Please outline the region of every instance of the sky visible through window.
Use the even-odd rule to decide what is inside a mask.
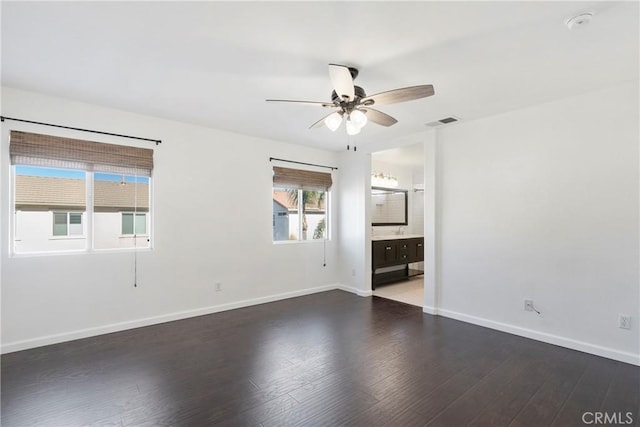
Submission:
[[[85,171],[62,169],[28,166],[20,166],[20,165],[16,167],[16,174],[21,175],[51,177],[73,179],[85,179]],[[102,181],[122,182],[122,175],[107,173],[96,173],[94,175],[94,180]],[[149,177],[140,176],[124,175],[125,182],[130,183],[134,183],[149,184]]]

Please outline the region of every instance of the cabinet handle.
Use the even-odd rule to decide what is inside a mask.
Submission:
[[[389,250],[393,249],[389,246],[388,246],[384,249]]]
[[[416,245],[419,247],[422,247],[423,245],[424,244],[420,243]]]

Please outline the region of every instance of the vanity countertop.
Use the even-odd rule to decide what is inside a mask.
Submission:
[[[390,235],[386,235],[372,236],[372,241],[391,240],[407,239],[412,238],[421,238],[425,237],[423,235],[415,234],[388,234]]]

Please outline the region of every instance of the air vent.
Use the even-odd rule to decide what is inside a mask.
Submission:
[[[460,121],[460,119],[456,117],[452,116],[451,116],[439,120],[427,123],[426,126],[433,127],[437,127],[446,125]]]

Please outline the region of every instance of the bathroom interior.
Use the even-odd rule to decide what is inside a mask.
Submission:
[[[423,143],[371,153],[372,184],[371,199],[372,222],[371,227],[373,260],[372,265],[372,283],[373,295],[422,307],[424,303],[424,240],[424,154]]]

